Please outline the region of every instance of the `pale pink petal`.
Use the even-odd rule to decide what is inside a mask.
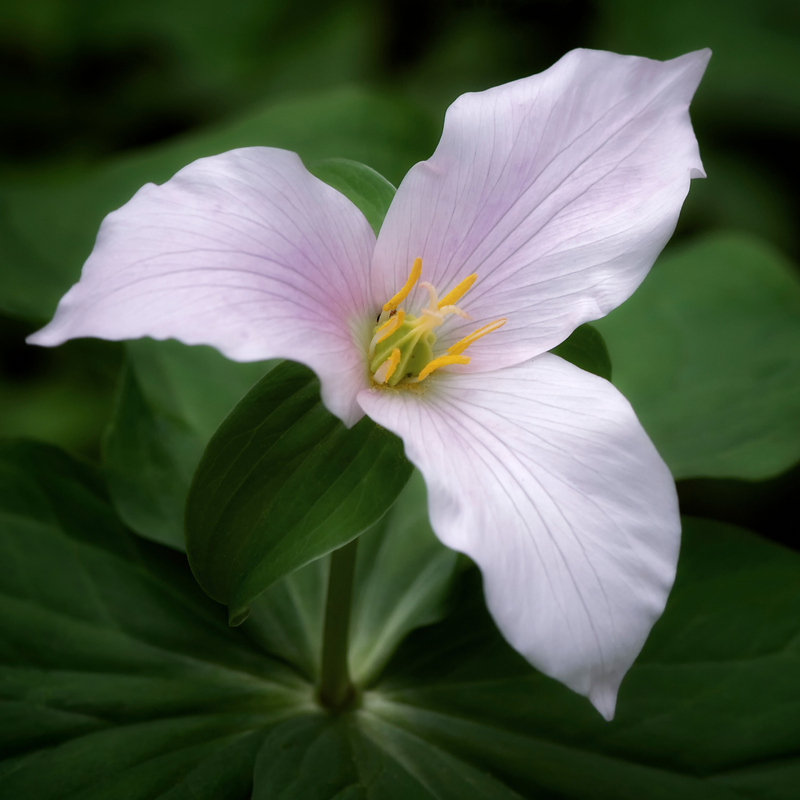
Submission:
[[[362,415],[354,397],[368,382],[364,356],[374,322],[376,306],[371,297],[369,266],[375,238],[360,210],[341,194],[312,176],[293,152],[261,147],[236,150],[191,163],[162,186],[146,185],[124,206],[106,217],[79,282],[62,298],[52,323],[29,338],[30,343],[51,346],[79,336],[121,340],[147,336],[157,339],[173,338],[188,344],[210,344],[235,361],[287,358],[304,363],[319,374],[325,405],[349,425]]]
[[[687,109],[711,54],[707,49],[664,62],[597,51],[575,49],[544,73],[479,93],[462,95],[447,111],[441,142],[431,159],[416,165],[402,182],[378,237],[373,263],[375,298],[390,298],[404,283],[414,258],[423,258],[423,277],[443,293],[473,272],[479,278],[461,305],[473,318],[472,322],[451,317],[438,339],[444,347],[485,323],[505,316],[507,325],[469,348],[472,363],[455,371],[494,369],[526,360],[559,344],[581,323],[600,318],[626,299],[639,285],[673,231],[692,178],[704,175]],[[428,296],[418,288],[406,308],[412,312]]]
[[[481,568],[488,607],[505,638],[537,668],[589,698],[607,719],[613,716],[618,686],[664,606],[674,578],[681,527],[673,478],[625,400],[610,384],[549,353],[525,363],[486,374],[433,374],[422,391],[367,389],[359,393],[359,401],[370,418],[403,438],[408,458],[423,472],[428,488],[430,517],[435,532],[444,544],[471,557]]]

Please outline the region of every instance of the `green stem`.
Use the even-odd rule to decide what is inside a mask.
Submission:
[[[320,702],[326,707],[332,710],[343,710],[355,699],[356,693],[350,677],[348,663],[348,640],[356,555],[358,538],[332,553],[330,566],[324,624],[322,659],[319,695]]]

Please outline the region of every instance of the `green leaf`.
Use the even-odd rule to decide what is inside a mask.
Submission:
[[[326,555],[285,576],[268,587],[251,605],[251,613],[244,625],[251,640],[258,643],[261,649],[278,657],[293,667],[311,683],[316,683],[320,673],[323,625],[330,557]]]
[[[612,374],[612,366],[606,345],[602,336],[596,328],[588,323],[580,326],[563,342],[550,352],[585,370],[610,381]]]
[[[141,536],[184,550],[184,509],[190,483],[203,451],[212,434],[241,397],[277,362],[238,363],[230,361],[211,347],[189,347],[174,341],[157,342],[144,339],[126,343],[128,362],[122,373],[113,417],[106,435],[104,457],[111,497],[122,520]]]
[[[352,677],[361,686],[371,686],[400,643],[411,630],[439,621],[449,608],[449,593],[459,556],[438,542],[428,522],[426,489],[421,474],[415,471],[389,512],[359,538],[350,630],[349,663]],[[319,676],[324,609],[329,560],[323,557],[292,573],[269,587],[253,605],[248,624],[249,636],[257,637],[262,649],[280,656],[314,683]]]
[[[395,187],[372,168],[351,160],[338,158],[315,161],[308,165],[309,170],[317,177],[339,191],[351,200],[363,213],[377,236],[396,191]]]
[[[411,630],[439,621],[449,608],[449,591],[458,561],[458,555],[438,542],[428,520],[426,487],[421,474],[416,470],[390,512],[360,539],[355,576],[349,660],[352,677],[359,685],[368,686],[374,682],[397,647]]]
[[[0,794],[21,800],[59,798],[164,798],[186,800],[249,797],[256,753],[274,725],[293,715],[327,725],[330,718],[310,704],[311,686],[264,653],[281,651],[269,621],[286,623],[284,606],[271,603],[288,584],[307,617],[319,620],[310,637],[319,645],[326,573],[323,558],[274,585],[256,602],[252,618],[236,631],[226,626],[222,609],[198,590],[181,555],[128,535],[115,519],[104,496],[101,476],[51,447],[23,443],[0,446],[0,602],[2,606],[0,661],[0,743],[5,761],[0,762]],[[384,606],[394,609],[390,628],[410,630],[412,617],[422,624],[442,617],[442,602],[456,556],[430,540],[430,531],[424,523],[425,493],[417,475],[388,516],[365,534],[356,588],[363,605],[377,599],[381,584],[371,572],[386,570]],[[360,612],[353,621],[363,640],[376,623],[375,613]],[[426,746],[420,770],[442,776],[437,755]],[[372,742],[381,732],[374,720],[362,746],[384,759]],[[415,565],[427,579],[406,580]],[[431,553],[439,570],[425,569]],[[407,621],[398,627],[399,608]],[[394,770],[410,781],[400,764]],[[444,554],[450,568],[441,568]]]
[[[19,800],[199,800],[270,798],[281,800],[427,798],[469,800],[554,797],[576,800],[687,800],[795,799],[800,741],[800,555],[732,527],[703,520],[686,520],[677,581],[665,612],[622,686],[616,720],[607,724],[584,699],[535,671],[502,640],[484,608],[477,569],[467,571],[445,619],[412,632],[365,692],[361,709],[337,717],[316,709],[311,685],[270,644],[271,630],[259,612],[276,588],[292,581],[310,620],[323,601],[324,558],[278,582],[255,603],[253,616],[239,629],[228,628],[223,609],[207,598],[193,582],[182,554],[128,534],[114,517],[99,474],[49,446],[7,442],[0,449],[0,796]],[[358,609],[380,600],[386,609],[407,605],[424,592],[432,601],[418,621],[440,618],[444,607],[432,592],[408,580],[421,535],[412,521],[424,500],[420,485],[411,483],[383,528],[374,525],[357,571],[356,625],[379,631],[378,611]],[[439,557],[431,544],[428,560]]]
[[[583,699],[532,669],[501,640],[480,602],[478,578],[474,573],[456,607],[457,612],[439,625],[416,631],[386,669],[379,684],[366,697],[362,714],[373,715],[421,741],[457,756],[465,764],[488,772],[524,797],[565,797],[586,800],[645,800],[678,797],[729,800],[743,797],[789,799],[795,797],[800,730],[796,711],[800,696],[800,555],[725,524],[687,519],[677,581],[664,614],[622,686],[615,720],[608,725]]]
[[[116,520],[104,494],[102,476],[49,446],[7,441],[0,445],[0,737],[4,760],[0,774],[0,796],[22,800],[89,798],[242,797],[250,790],[254,755],[269,727],[295,711],[307,712],[310,690],[290,669],[253,648],[245,636],[227,626],[224,614],[194,584],[183,556],[131,536]]]
[[[614,383],[629,400],[676,478],[711,477],[762,479],[778,474],[800,460],[800,284],[795,267],[766,244],[746,235],[716,234],[664,257],[632,298],[597,324],[608,344],[614,362]]]
[[[145,182],[163,183],[190,161],[239,147],[270,146],[297,151],[306,163],[332,158],[348,159],[369,165],[396,184],[416,161],[426,158],[434,148],[439,130],[431,117],[398,98],[357,89],[340,89],[326,93],[274,103],[248,116],[202,134],[183,137],[136,154],[124,156],[84,177],[66,177],[57,182],[5,185],[0,191],[0,311],[38,321],[50,318],[59,299],[79,277],[82,264],[89,254],[103,216],[127,202]]]
[[[254,800],[417,800],[521,800],[520,796],[480,770],[427,742],[387,723],[375,715],[359,713],[342,717],[312,717],[293,719],[275,729],[263,744],[256,763]]]
[[[319,382],[309,369],[286,361],[263,378],[232,412],[208,444],[191,486],[186,509],[187,552],[196,578],[210,596],[228,605],[232,625],[246,618],[250,602],[279,578],[349,542],[385,514],[407,481],[412,468],[403,455],[400,440],[365,417],[349,430],[323,406],[319,396]]]

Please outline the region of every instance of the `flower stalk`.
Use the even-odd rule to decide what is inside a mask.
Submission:
[[[358,538],[333,552],[330,565],[324,622],[320,682],[318,695],[320,703],[331,711],[343,711],[356,700],[356,690],[350,676],[348,661],[349,629]]]

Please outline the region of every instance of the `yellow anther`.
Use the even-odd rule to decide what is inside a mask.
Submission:
[[[422,259],[417,257],[413,264],[408,280],[401,290],[390,299],[383,307],[383,311],[389,311],[395,308],[405,299],[412,289],[421,275]]]
[[[380,327],[376,333],[380,334],[375,341],[376,344],[387,338],[399,329],[399,327],[403,324],[405,313],[402,309],[399,309],[396,314]]]
[[[374,375],[374,381],[379,384],[385,383],[391,378],[399,363],[401,358],[401,354],[400,349],[394,348],[390,356],[378,369]]]
[[[473,343],[484,336],[502,327],[506,322],[507,318],[501,318],[486,325],[480,328],[447,349],[448,355],[455,356],[461,353],[465,350]]]
[[[477,274],[472,274],[463,280],[440,300],[437,307],[441,309],[445,306],[454,305],[472,286],[477,278]]]
[[[441,367],[453,364],[466,364],[470,363],[470,358],[465,356],[457,355],[446,355],[434,359],[428,363],[420,373],[417,380],[422,381],[435,370]]]

